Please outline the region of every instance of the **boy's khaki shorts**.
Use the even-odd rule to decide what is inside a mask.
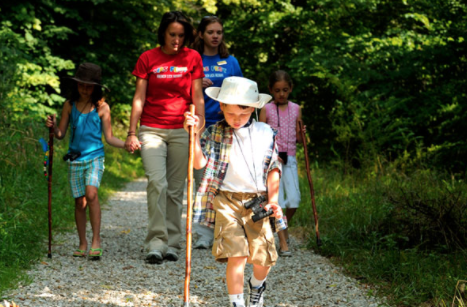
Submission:
[[[263,266],[271,266],[275,264],[278,257],[275,246],[273,233],[268,217],[255,222],[250,218],[253,214],[251,209],[246,210],[243,204],[257,196],[256,194],[246,193],[237,193],[224,191],[220,191],[213,201],[213,206],[216,212],[214,239],[212,253],[216,260],[220,262],[226,262],[228,257],[248,257],[246,262]]]

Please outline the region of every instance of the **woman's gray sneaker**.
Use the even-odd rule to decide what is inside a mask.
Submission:
[[[153,250],[149,252],[146,257],[146,261],[151,264],[161,264],[163,261],[163,257],[160,251],[156,250]]]
[[[164,258],[165,260],[170,261],[178,261],[179,257],[177,253],[173,251],[169,250],[168,250],[165,255]]]

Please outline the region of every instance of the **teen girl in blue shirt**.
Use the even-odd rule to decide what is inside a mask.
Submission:
[[[223,81],[226,77],[235,76],[243,77],[239,64],[236,58],[229,54],[227,47],[224,42],[224,36],[223,25],[220,19],[215,16],[206,16],[202,18],[197,30],[197,35],[193,47],[202,56],[203,68],[205,75],[203,79],[203,88],[205,89],[212,86],[217,87],[221,87]],[[206,128],[214,124],[224,118],[220,111],[219,103],[204,94],[205,106]]]

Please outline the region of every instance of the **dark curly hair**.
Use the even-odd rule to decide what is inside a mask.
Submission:
[[[190,44],[193,42],[194,34],[193,35],[194,29],[188,18],[180,11],[173,11],[169,12],[166,12],[162,17],[158,30],[158,40],[160,45],[163,46],[165,45],[165,33],[168,27],[171,23],[176,22],[181,23],[184,29],[185,38],[183,42],[182,47]]]

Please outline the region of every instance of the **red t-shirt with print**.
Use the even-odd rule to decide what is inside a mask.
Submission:
[[[175,55],[168,55],[162,52],[161,48],[158,47],[145,52],[140,56],[132,73],[137,77],[148,80],[146,98],[140,121],[141,125],[157,128],[170,129],[176,129],[183,128],[184,117],[183,114],[189,110],[189,106],[192,102],[191,91],[192,85],[192,81],[204,77],[202,61],[201,56],[194,50],[184,47]]]

